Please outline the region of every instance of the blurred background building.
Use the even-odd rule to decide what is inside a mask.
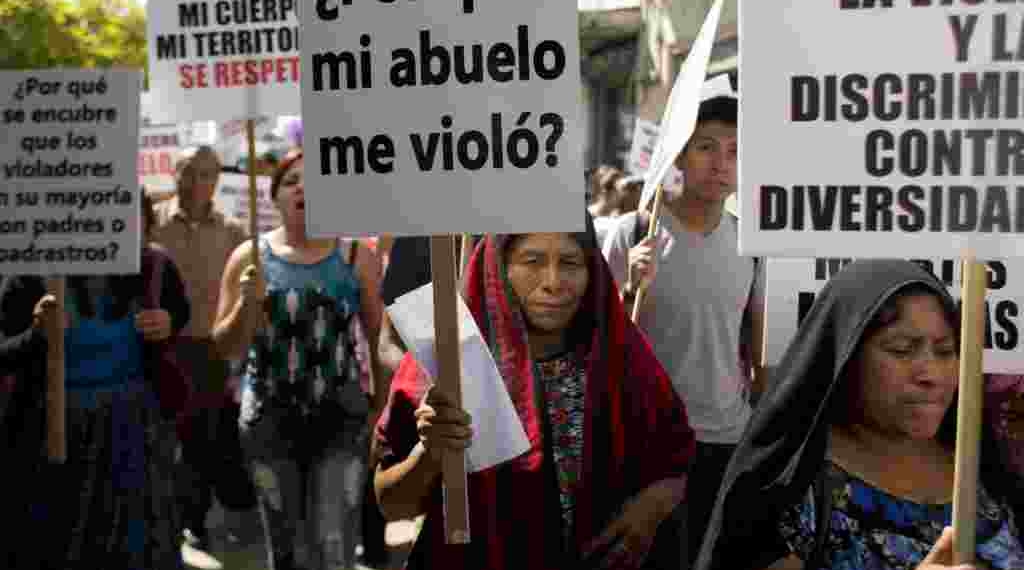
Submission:
[[[582,75],[581,95],[585,117],[585,163],[588,169],[603,163],[625,168],[637,119],[658,122],[677,72],[696,37],[713,0],[578,0]],[[712,53],[708,77],[727,73],[737,89],[738,17],[737,0],[725,0],[720,18],[719,31]]]

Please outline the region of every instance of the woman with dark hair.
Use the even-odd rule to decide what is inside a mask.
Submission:
[[[466,546],[445,544],[439,456],[446,449],[464,449],[472,443],[471,419],[437,391],[412,355],[407,353],[393,378],[389,400],[377,428],[378,467],[375,480],[378,498],[385,515],[392,520],[428,515],[407,567],[477,570],[597,568],[639,568],[644,563],[659,527],[685,496],[685,475],[695,444],[683,405],[640,332],[626,318],[612,277],[597,247],[589,214],[587,234],[532,234],[486,238],[478,246],[464,278],[464,297],[494,357],[531,445],[529,451],[514,460],[468,476],[468,497],[472,542]]]
[[[234,251],[224,271],[214,338],[221,353],[229,358],[247,358],[242,390],[241,431],[259,493],[270,557],[276,570],[294,569],[304,549],[310,569],[355,568],[371,408],[368,394],[382,312],[379,294],[380,261],[376,254],[354,240],[312,239],[306,235],[302,152],[282,162],[274,176],[270,192],[281,214],[282,226],[262,236],[257,253],[248,241]],[[298,544],[298,524],[306,526],[306,545]],[[259,255],[261,272],[251,263],[254,252]]]
[[[141,274],[110,276],[68,276],[63,314],[39,277],[9,276],[0,303],[0,376],[9,373],[11,396],[6,406],[0,405],[3,432],[0,456],[6,476],[18,476],[21,484],[3,487],[3,495],[12,495],[16,505],[4,505],[5,531],[12,533],[0,542],[0,564],[3,568],[82,570],[95,568],[168,570],[181,567],[171,473],[176,442],[173,420],[184,399],[181,385],[168,385],[160,368],[162,352],[191,317],[179,272],[162,251],[143,244]],[[64,319],[67,461],[56,465],[40,457],[44,435],[47,342],[60,331],[60,319]]]
[[[727,470],[697,564],[697,569],[840,569],[844,570],[937,569],[951,566],[952,535],[943,529],[951,525],[959,342],[955,303],[943,284],[919,266],[906,261],[859,261],[849,265],[823,289],[773,376],[772,382]],[[1022,498],[1013,491],[1017,488],[986,426],[982,444],[977,527],[977,561],[995,569],[1023,568],[1024,560],[1017,517]]]

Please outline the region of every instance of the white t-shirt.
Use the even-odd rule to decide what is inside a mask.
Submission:
[[[740,339],[743,316],[749,303],[759,307],[763,301],[763,263],[756,277],[754,259],[737,254],[737,220],[725,212],[717,229],[706,235],[689,231],[669,212],[663,211],[658,236],[659,252],[657,277],[648,291],[638,323],[649,339],[657,357],[669,375],[678,394],[685,403],[691,426],[702,443],[737,444],[751,415],[748,374],[743,371],[740,362]],[[604,254],[619,285],[624,285],[627,274],[628,249],[633,245],[634,212],[623,217],[604,243]]]
[[[621,216],[604,216],[600,217],[595,217],[593,220],[595,231],[597,238],[597,243],[603,246],[609,236],[622,219]]]

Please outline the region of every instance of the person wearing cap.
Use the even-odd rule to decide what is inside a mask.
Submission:
[[[645,290],[638,322],[672,379],[674,387],[686,405],[697,436],[697,453],[690,475],[689,512],[690,544],[699,544],[724,470],[751,417],[750,386],[758,386],[764,374],[751,363],[761,363],[763,308],[763,263],[737,254],[738,220],[724,209],[725,201],[737,189],[737,99],[730,95],[717,95],[703,101],[699,108],[695,131],[675,162],[685,181],[681,195],[666,195],[660,218],[660,227],[654,239],[646,239],[650,216],[646,211],[625,215],[605,242],[604,253],[623,292],[625,302],[631,307],[639,290]]]
[[[223,164],[214,150],[209,145],[184,149],[175,164],[176,196],[156,205],[153,239],[164,246],[181,272],[192,309],[192,319],[183,332],[178,347],[179,360],[192,380],[195,399],[183,421],[187,435],[183,434],[181,461],[176,481],[187,546],[204,552],[210,548],[205,522],[213,503],[213,494],[217,478],[224,475],[223,462],[213,460],[224,451],[218,443],[222,435],[230,438],[232,434],[218,434],[218,426],[232,425],[221,416],[232,413],[231,407],[224,408],[229,365],[216,352],[211,340],[222,272],[232,251],[247,239],[247,232],[243,224],[218,211],[213,201]]]

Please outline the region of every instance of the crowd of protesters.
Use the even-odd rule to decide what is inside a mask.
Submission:
[[[666,195],[658,224],[640,203],[643,178],[605,165],[589,173],[586,230],[577,233],[468,236],[471,255],[460,279],[461,293],[494,358],[530,446],[522,456],[469,476],[467,497],[473,538],[467,546],[445,542],[440,455],[473,445],[473,419],[444,393],[405,346],[383,308],[431,280],[429,239],[315,239],[306,235],[302,150],[296,147],[279,161],[265,161],[282,226],[252,239],[243,225],[218,211],[213,199],[223,165],[211,147],[190,148],[176,161],[176,196],[156,204],[140,202],[145,244],[140,275],[69,278],[62,308],[40,277],[0,276],[0,520],[0,567],[13,570],[160,570],[185,567],[182,548],[214,552],[208,521],[215,504],[260,521],[269,569],[333,570],[385,564],[384,521],[426,518],[405,567],[474,570],[631,568],[921,570],[952,568],[952,508],[959,338],[957,308],[943,284],[920,266],[905,261],[862,261],[849,264],[821,292],[777,367],[764,368],[766,263],[737,253],[738,220],[724,205],[737,189],[737,99],[719,95],[701,103],[694,134],[675,162],[684,183]],[[1024,377],[988,375],[978,503],[976,565],[959,568],[1024,569],[1020,524],[1024,499],[1021,416]],[[45,458],[47,345],[64,334],[68,460],[57,464]]]

